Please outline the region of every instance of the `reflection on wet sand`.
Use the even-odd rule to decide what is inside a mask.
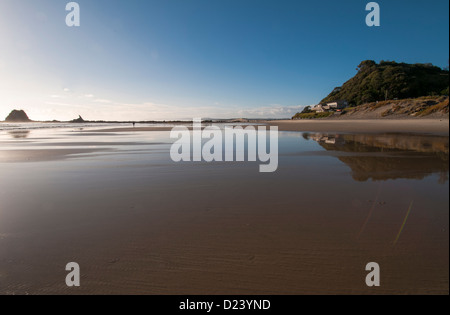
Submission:
[[[312,139],[316,141],[324,148],[329,151],[336,151],[350,153],[355,153],[350,156],[339,156],[338,158],[352,169],[352,175],[354,179],[358,181],[395,179],[399,178],[422,179],[431,174],[436,173],[440,174],[439,183],[444,183],[448,181],[449,167],[449,138],[441,136],[411,135],[399,134],[364,135],[358,134],[346,135],[315,133],[303,133],[304,139]]]
[[[8,131],[8,133],[12,138],[19,139],[24,139],[28,137],[30,133],[30,131],[28,130],[16,130],[12,131]]]
[[[309,135],[331,150],[327,151],[314,141],[301,138],[302,133],[280,132],[280,166],[276,173],[260,174],[256,163],[176,163],[170,160],[170,133],[155,131],[112,132],[55,130],[32,130],[27,140],[16,140],[4,131],[0,137],[0,294],[185,294],[190,295],[213,294],[261,295],[298,294],[448,294],[449,203],[448,182],[440,186],[434,176],[423,180],[392,180],[384,182],[358,182],[352,179],[350,169],[335,157],[348,158],[356,175],[405,177],[405,173],[424,172],[437,165],[435,171],[449,168],[440,164],[440,142],[424,137],[422,153],[398,145],[396,150],[378,142],[402,142],[388,137]],[[382,284],[379,288],[366,287],[365,265],[373,261],[381,265]],[[81,266],[81,287],[67,287],[65,265],[74,261]],[[401,169],[411,156],[425,164],[424,171],[416,165]],[[372,158],[392,157],[399,163],[389,167]],[[436,162],[426,162],[428,156]]]

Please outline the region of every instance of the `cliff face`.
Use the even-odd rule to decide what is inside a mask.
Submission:
[[[31,122],[31,121],[27,115],[23,110],[13,110],[8,116],[5,120],[7,122]]]

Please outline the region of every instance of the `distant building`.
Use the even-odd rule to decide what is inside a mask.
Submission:
[[[335,102],[326,103],[315,105],[315,106],[311,108],[311,110],[317,113],[324,112],[332,110],[334,111],[341,110],[349,105],[347,101],[337,101]]]
[[[319,105],[314,106],[311,110],[317,113],[324,112],[325,112],[325,110],[322,104],[317,104]]]
[[[334,110],[341,109],[342,109],[348,106],[348,102],[343,100],[339,100],[341,101],[338,101],[327,103],[327,106],[329,106],[329,108]]]

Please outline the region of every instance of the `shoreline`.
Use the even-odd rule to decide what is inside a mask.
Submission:
[[[431,135],[445,136],[449,136],[449,119],[422,119],[418,120],[406,119],[387,119],[341,120],[315,119],[313,120],[272,120],[248,121],[251,123],[259,123],[270,126],[277,126],[280,131],[317,132],[328,132],[365,133],[407,133]],[[172,127],[122,127],[102,129],[96,130],[96,132],[136,132],[159,131],[171,131]],[[190,127],[188,123],[184,124]]]
[[[272,126],[277,126],[280,131],[324,132],[337,132],[360,133],[410,133],[425,134],[445,136],[449,136],[449,119],[422,119],[418,120],[406,119],[392,119],[387,120],[379,119],[349,120],[316,120],[294,120],[266,121],[265,124]]]
[[[277,126],[279,131],[318,132],[328,132],[365,133],[405,133],[446,136],[449,136],[449,120],[446,118],[433,118],[425,119],[420,119],[315,119],[293,120],[247,120],[246,122],[250,124],[257,124],[271,126]],[[139,122],[135,127],[127,126],[69,126],[76,128],[84,128],[83,132],[97,132],[101,133],[124,132],[170,131],[174,128],[166,125],[158,126],[140,126]],[[177,123],[176,126],[186,126],[192,129],[192,122],[187,121]],[[12,129],[3,131],[13,132],[16,130]],[[212,124],[208,121],[204,126]],[[21,128],[20,131],[27,130],[27,128]],[[240,123],[241,126],[245,126],[245,123]],[[61,128],[68,128],[68,126],[62,126]],[[213,124],[222,124],[220,122]]]

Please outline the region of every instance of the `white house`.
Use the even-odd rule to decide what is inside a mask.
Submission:
[[[325,112],[325,108],[324,110],[323,105],[319,104],[315,106],[310,110],[317,112],[315,113],[321,112]]]
[[[348,106],[348,102],[346,101],[335,101],[337,102],[332,102],[324,104],[318,104],[311,108],[311,110],[317,113],[324,112],[331,110],[337,110],[342,109]]]
[[[327,107],[328,106],[332,109],[342,109],[348,106],[348,102],[346,101],[337,101],[335,102],[327,103]]]

